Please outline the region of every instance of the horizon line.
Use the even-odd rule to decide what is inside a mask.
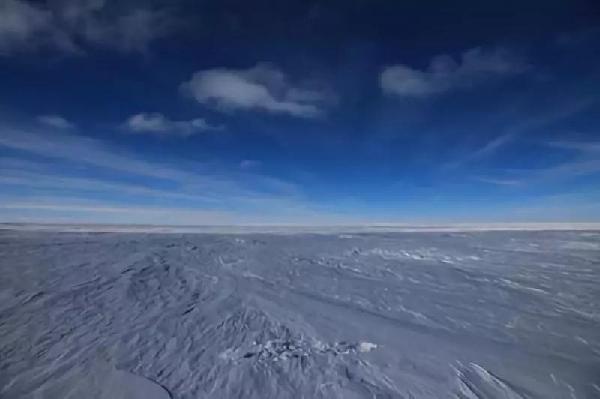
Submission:
[[[292,224],[288,223],[272,224],[217,224],[195,225],[143,224],[75,223],[41,223],[19,222],[0,222],[0,230],[33,231],[62,232],[109,232],[169,233],[283,233],[287,232],[314,233],[358,233],[381,232],[445,232],[510,231],[591,231],[600,230],[600,222],[468,222],[446,223],[375,223],[353,224]]]

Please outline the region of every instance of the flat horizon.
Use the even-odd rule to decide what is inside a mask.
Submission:
[[[115,232],[198,233],[206,232],[213,233],[258,233],[262,232],[271,233],[284,232],[331,233],[364,233],[387,232],[442,232],[497,231],[569,231],[591,231],[600,230],[600,223],[544,222],[521,223],[513,222],[471,223],[466,222],[456,223],[376,223],[354,224],[254,224],[189,225],[149,224],[125,224],[81,223],[22,223],[0,222],[0,229],[11,230],[47,231],[64,232]]]

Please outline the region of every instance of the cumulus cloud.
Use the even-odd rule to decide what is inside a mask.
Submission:
[[[517,74],[526,70],[529,66],[506,49],[498,48],[491,50],[485,50],[481,48],[474,48],[464,52],[458,61],[447,55],[439,55],[433,58],[427,68],[423,70],[416,69],[404,64],[400,64],[386,67],[380,74],[380,87],[386,93],[403,97],[422,98],[461,88],[469,87],[487,79]]]
[[[74,124],[69,121],[63,117],[58,115],[42,115],[38,116],[37,120],[41,123],[45,125],[53,128],[62,129],[71,129],[75,127]]]
[[[82,52],[86,45],[100,46],[125,51],[144,51],[150,42],[166,34],[172,26],[172,17],[162,10],[138,7],[128,7],[122,3],[114,3],[116,7],[108,7],[106,0],[51,0],[45,3],[22,0],[1,0],[0,5],[0,55],[7,55],[18,51],[50,48],[75,53]]]
[[[196,72],[189,81],[183,83],[181,87],[183,91],[189,94],[200,103],[209,105],[225,111],[246,110],[254,110],[280,114],[285,114],[297,117],[310,118],[317,117],[323,113],[326,106],[331,104],[334,96],[328,91],[321,88],[315,88],[296,86],[291,84],[288,77],[280,70],[270,65],[264,64],[259,64],[249,69],[232,69],[220,68],[204,70]]]
[[[201,131],[216,130],[222,130],[223,126],[210,125],[205,120],[200,118],[184,121],[179,121],[171,120],[159,113],[139,113],[129,117],[125,123],[126,128],[132,132],[137,133],[147,133],[163,135],[172,135],[189,136]]]

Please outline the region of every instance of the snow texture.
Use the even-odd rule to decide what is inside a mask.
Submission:
[[[292,234],[167,234],[27,231],[0,230],[0,398],[176,398],[600,398],[600,232],[591,231],[501,231]]]

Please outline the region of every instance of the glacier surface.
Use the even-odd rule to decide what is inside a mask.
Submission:
[[[27,231],[0,230],[0,398],[176,398],[600,398],[600,231],[488,231],[295,234],[167,234]]]

